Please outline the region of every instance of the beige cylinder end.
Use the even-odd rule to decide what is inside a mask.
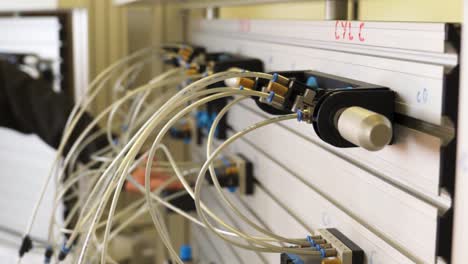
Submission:
[[[393,131],[391,122],[385,116],[368,110],[363,108],[354,106],[355,107],[350,107],[341,112],[337,120],[337,128],[341,136],[350,142],[356,145],[364,148],[370,151],[377,151],[382,149],[391,142],[393,135]]]

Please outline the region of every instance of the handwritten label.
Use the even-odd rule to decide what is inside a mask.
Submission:
[[[335,40],[343,41],[356,42],[364,42],[366,41],[365,32],[365,23],[363,22],[354,22],[354,23],[350,21],[336,21],[335,26]]]
[[[426,88],[424,88],[420,90],[417,93],[417,98],[416,98],[418,103],[420,103],[424,104],[428,102],[429,92]]]
[[[250,32],[251,28],[251,24],[250,20],[240,20],[239,23],[239,32],[246,33]]]
[[[268,64],[272,64],[274,60],[274,57],[273,56],[269,56],[267,62]]]
[[[292,70],[295,70],[296,68],[296,63],[294,62],[292,62],[290,66],[291,71]]]

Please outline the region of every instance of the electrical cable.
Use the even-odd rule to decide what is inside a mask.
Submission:
[[[29,246],[26,244],[32,244],[30,242],[29,235],[36,219],[39,207],[43,199],[52,176],[66,142],[71,134],[70,129],[72,129],[77,121],[73,122],[72,120],[78,110],[81,103],[79,103],[73,108],[69,118],[65,126],[67,131],[65,132],[57,152],[57,156],[45,181],[41,188],[39,196],[33,208],[31,215],[24,233],[24,236],[19,256],[17,262],[19,264],[23,255],[28,251]],[[134,59],[145,54],[153,48],[148,48],[136,52],[122,59],[111,65],[93,80],[89,87],[93,87],[106,75],[111,72],[116,68]]]
[[[200,81],[193,83],[185,89],[178,93],[178,95],[183,95],[189,91],[191,90],[187,88],[190,88],[200,89],[204,87],[202,84],[207,83],[205,82],[210,81],[215,82],[223,78],[229,78],[241,76],[246,75],[244,76],[249,76],[253,77],[258,76],[269,76],[271,79],[271,75],[264,74],[260,73],[238,73],[231,72],[227,73],[224,73],[216,74],[210,77],[206,78],[207,80]],[[177,99],[177,96],[175,96],[164,105],[166,105],[171,106],[172,100]],[[89,240],[89,231],[87,237],[86,235],[86,240]],[[95,219],[99,214],[99,213],[95,215]],[[83,254],[82,253],[80,259],[82,259]],[[102,202],[100,207],[101,209],[102,207]],[[160,113],[160,111],[157,111],[157,113]],[[117,158],[116,160],[113,161],[117,161]],[[165,240],[164,238],[163,241]],[[86,248],[85,246],[84,249]]]
[[[295,243],[298,241],[293,240],[280,236],[278,236],[268,230],[261,227],[256,224],[243,214],[240,211],[225,195],[220,185],[213,166],[210,166],[209,169],[210,175],[218,194],[234,213],[244,221],[256,230],[264,234],[284,242],[289,243]],[[211,149],[214,137],[218,124],[230,108],[231,108],[241,101],[247,99],[244,97],[240,97],[242,98],[237,98],[228,104],[219,112],[217,116],[213,122],[207,138],[206,157],[210,156],[212,149]]]

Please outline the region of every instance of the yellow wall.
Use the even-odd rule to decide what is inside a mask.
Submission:
[[[286,4],[283,3],[279,4],[265,4],[245,7],[241,6],[221,8],[220,13],[220,18],[233,19],[303,19],[323,19],[323,15],[325,8],[324,1],[309,1],[307,2],[302,2]]]
[[[365,20],[406,21],[420,21],[443,22],[461,22],[462,20],[463,0],[360,0],[361,10],[360,19]]]
[[[359,19],[363,20],[386,21],[414,21],[437,22],[462,22],[462,4],[463,0],[360,0]],[[309,1],[304,2],[285,4],[274,4],[243,7],[232,7],[222,8],[220,12],[221,18],[260,19],[308,19],[317,20],[324,19],[324,1]]]

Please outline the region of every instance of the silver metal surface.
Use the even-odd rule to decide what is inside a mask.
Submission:
[[[354,106],[346,109],[339,115],[336,126],[341,136],[350,142],[356,145],[371,151],[377,151],[382,149],[391,142],[393,135],[393,131],[391,122],[385,116],[368,110],[363,108]]]

